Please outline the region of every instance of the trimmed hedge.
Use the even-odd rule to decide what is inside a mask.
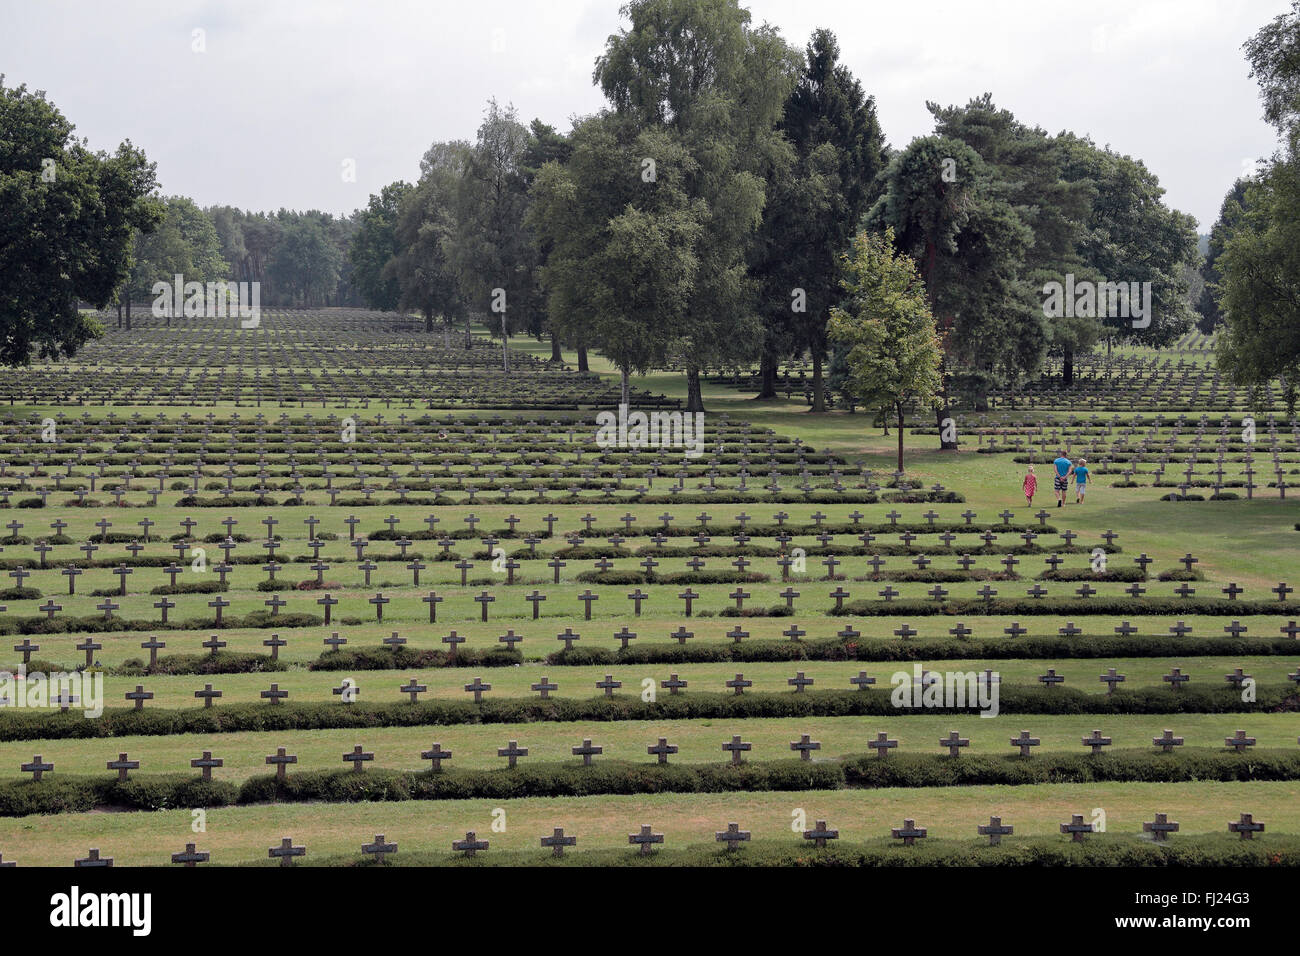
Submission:
[[[885,758],[870,756],[851,758],[843,764],[848,787],[936,787],[982,785],[1026,785],[1047,783],[1237,781],[1286,781],[1300,779],[1300,751],[1262,750],[1239,754],[1234,751],[1203,748],[1180,748],[1171,754],[1153,750],[1124,750],[1098,754],[1052,752],[1024,757],[1014,754],[974,754],[953,758],[947,755],[894,752]]]
[[[476,648],[460,648],[454,657],[441,649],[417,649],[402,644],[394,648],[386,646],[347,648],[326,652],[308,665],[312,671],[412,669],[455,666],[464,667],[497,667],[512,666],[522,663],[522,654],[517,650],[504,647]]]
[[[682,792],[699,793],[831,790],[845,785],[841,764],[793,760],[732,764],[657,764],[599,760],[590,766],[563,764],[537,764],[491,770],[368,771],[359,774],[346,770],[287,774],[283,781],[271,775],[250,778],[239,790],[239,803],[318,801],[343,802],[488,798],[493,799]]]
[[[1211,616],[1300,615],[1300,602],[1284,601],[1210,599],[1202,598],[1132,598],[1096,596],[1092,598],[1012,598],[932,600],[859,600],[845,603],[841,609],[827,609],[826,614],[836,616],[1022,615],[1146,615]]]
[[[235,803],[239,790],[231,783],[181,775],[141,775],[121,782],[115,777],[102,779],[54,775],[40,781],[23,780],[0,784],[0,816],[9,817],[67,812],[84,812],[105,806],[139,810],[162,810],[180,808],[225,806]]]
[[[138,658],[130,659],[115,667],[106,668],[107,673],[119,676],[176,675],[275,672],[287,670],[287,663],[264,654],[219,651],[215,654],[181,654],[160,656],[153,667]]]
[[[985,638],[867,639],[845,640],[839,637],[809,640],[746,640],[741,643],[703,642],[693,644],[665,643],[630,644],[627,649],[575,647],[571,650],[561,650],[547,655],[547,663],[555,665],[592,665],[712,662],[745,662],[799,660],[919,661],[938,660],[1110,658],[1125,657],[1144,658],[1174,656],[1295,656],[1298,642],[1286,637],[1251,638],[1131,635],[1081,635],[1071,638],[1059,635]]]
[[[215,630],[246,628],[258,629],[315,627],[323,625],[323,616],[307,613],[288,613],[273,615],[265,611],[255,611],[242,617],[227,614],[219,624],[214,618],[193,618],[178,620],[161,621],[118,618],[107,619],[102,616],[86,617],[60,617],[51,619],[44,616],[28,617],[0,616],[0,635],[19,635],[101,633],[170,630]]]

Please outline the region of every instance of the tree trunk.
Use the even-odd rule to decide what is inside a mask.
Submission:
[[[448,318],[444,318],[443,324],[444,340],[444,349],[450,350],[450,342],[451,320]]]
[[[471,319],[467,314],[466,318],[465,331],[465,346],[466,350],[472,350]]]
[[[129,296],[126,301],[125,316],[125,330],[131,330],[131,302]]]
[[[698,369],[688,368],[686,373],[687,379],[687,412],[703,412],[700,373]]]
[[[433,319],[432,310],[428,308],[424,309],[425,331],[427,333],[432,333],[433,329]]]
[[[501,317],[502,352],[503,362],[503,371],[509,373],[508,340],[508,335],[506,323],[506,314],[502,311]]]
[[[1074,353],[1071,347],[1067,346],[1064,348],[1063,369],[1063,387],[1072,387],[1074,378]]]
[[[940,431],[940,446],[941,450],[946,451],[956,450],[957,446],[955,442],[946,441],[943,437],[944,425],[945,420],[951,418],[951,410],[946,394],[942,404],[937,410],[936,415],[936,421]]]
[[[551,361],[555,363],[563,363],[560,342],[558,337],[553,331],[550,336],[551,344]]]
[[[777,378],[778,360],[774,351],[765,346],[760,359],[760,388],[756,400],[773,399],[777,398],[777,389],[776,384]]]
[[[812,352],[813,366],[813,378],[812,382],[813,394],[813,405],[811,411],[815,413],[822,413],[826,411],[824,392],[822,357],[815,348]]]
[[[902,402],[897,403],[897,470],[901,473],[904,469],[904,410]]]
[[[117,328],[122,329],[123,313],[123,307],[121,302],[119,301],[116,308],[117,314]]]
[[[585,346],[579,346],[578,351],[578,372],[585,372],[589,371],[589,367],[587,350]]]
[[[630,406],[630,374],[627,368],[620,369],[621,379],[621,405]]]
[[[885,408],[880,411],[880,419],[882,424],[884,437],[889,436],[889,421],[890,409]]]

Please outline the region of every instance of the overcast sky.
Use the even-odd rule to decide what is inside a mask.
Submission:
[[[431,141],[473,137],[488,97],[515,104],[524,122],[536,116],[560,128],[603,105],[591,81],[592,66],[608,35],[621,27],[617,0],[407,0],[157,0],[62,0],[0,0],[0,65],[8,84],[43,89],[95,148],[110,148],[129,137],[154,160],[164,192],[189,195],[202,205],[225,203],[249,209],[312,208],[348,213],[391,180],[418,178],[418,160]],[[1142,160],[1159,176],[1171,205],[1195,216],[1207,232],[1233,179],[1276,145],[1240,49],[1243,41],[1289,5],[1283,0],[979,0],[892,2],[869,0],[751,0],[754,23],[770,22],[801,49],[814,27],[829,27],[839,36],[844,61],[875,98],[886,137],[896,147],[933,130],[924,102],[961,103],[986,91],[1021,120],[1055,132],[1067,128]],[[350,160],[356,181],[344,176]]]

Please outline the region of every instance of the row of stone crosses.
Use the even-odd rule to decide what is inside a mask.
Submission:
[[[731,765],[738,766],[744,764],[744,755],[753,751],[753,745],[738,735],[734,735],[720,746],[730,757]],[[198,770],[201,779],[211,780],[213,769],[224,767],[224,759],[213,756],[212,751],[204,751],[199,757],[190,760],[191,767]],[[375,753],[358,744],[341,758],[356,773],[364,773],[366,763],[375,760]],[[282,747],[265,758],[265,764],[275,767],[277,779],[285,779],[287,766],[298,762],[298,757]],[[122,752],[113,760],[107,762],[106,769],[116,771],[120,782],[128,780],[130,771],[141,769],[140,761],[130,759],[128,752]],[[950,757],[960,758],[962,749],[970,746],[971,739],[951,730],[948,735],[938,739],[938,748],[947,750]],[[38,754],[31,761],[20,764],[20,772],[31,774],[35,783],[55,770],[55,765]],[[520,758],[528,756],[530,750],[512,739],[503,747],[497,749],[497,755],[506,759],[508,769],[517,769]],[[571,748],[572,755],[581,757],[583,766],[593,766],[595,757],[603,754],[603,747],[587,738]],[[663,766],[669,763],[669,756],[679,752],[679,747],[662,737],[645,749]],[[811,761],[813,752],[821,749],[821,743],[802,733],[798,740],[790,742],[789,749],[799,754],[801,761]],[[1257,739],[1238,729],[1233,736],[1224,738],[1224,749],[1243,754],[1255,745]],[[430,761],[433,771],[441,771],[443,762],[452,760],[453,752],[443,748],[440,742],[435,742],[429,750],[421,752],[421,759]],[[1010,745],[1023,757],[1031,757],[1031,749],[1040,745],[1042,741],[1023,729],[1018,736],[1010,738]],[[1114,739],[1096,730],[1081,739],[1081,744],[1096,756],[1112,744]],[[866,743],[882,760],[900,744],[883,731]],[[1166,728],[1161,736],[1152,738],[1152,746],[1167,754],[1184,744],[1184,739]]]
[[[638,855],[649,856],[666,843],[665,834],[643,823],[637,831],[628,835],[628,844],[637,848]],[[279,844],[268,849],[268,857],[283,867],[306,855],[307,848],[286,835]],[[1143,822],[1142,831],[1158,842],[1164,842],[1181,828],[1179,822],[1168,820],[1168,813],[1156,813],[1152,821]],[[556,826],[551,834],[540,838],[540,847],[561,858],[566,849],[576,847],[579,838]],[[1014,826],[1004,823],[1001,816],[990,816],[989,823],[976,826],[976,832],[992,846],[1000,845],[1002,838],[1014,834]],[[1060,832],[1076,843],[1083,843],[1087,835],[1098,831],[1099,825],[1085,820],[1083,814],[1072,814],[1070,821],[1060,824]],[[825,848],[839,837],[839,830],[830,827],[826,820],[817,820],[814,826],[801,832],[801,837],[817,848]],[[727,852],[737,852],[742,844],[751,841],[752,833],[731,821],[725,830],[715,832],[715,842],[725,845]],[[1239,819],[1228,823],[1227,830],[1242,840],[1252,840],[1255,834],[1265,832],[1265,823],[1255,820],[1252,813],[1241,813]],[[908,818],[901,827],[890,828],[891,837],[906,847],[928,837],[928,829]],[[490,841],[478,838],[476,831],[467,831],[464,838],[452,841],[452,851],[469,858],[489,849]],[[398,852],[398,843],[387,841],[384,834],[377,834],[372,841],[361,846],[361,852],[368,858],[381,860]],[[187,843],[183,851],[171,855],[171,863],[190,867],[211,861],[211,852],[199,850],[196,843]],[[114,859],[102,856],[99,848],[91,847],[86,857],[74,859],[73,867],[111,867]],[[0,854],[0,867],[16,867],[16,861],[4,861]]]
[[[156,695],[138,683],[134,689],[125,693],[123,698],[140,711]],[[473,680],[462,687],[465,692],[473,695],[475,704],[481,703],[494,686],[476,675]],[[397,688],[399,693],[409,695],[410,703],[417,703],[420,695],[428,692],[429,687],[413,677]],[[356,703],[361,694],[360,686],[352,682],[332,689],[333,695],[340,696],[345,704]],[[1193,679],[1177,666],[1161,678],[1176,692]],[[943,686],[944,678],[942,674],[924,669],[912,680],[917,687]],[[740,696],[754,684],[739,671],[723,685],[736,696]],[[799,671],[785,681],[798,695],[815,685],[816,680]],[[1238,667],[1224,677],[1224,682],[1238,691],[1255,678]],[[1112,667],[1098,677],[1100,682],[1107,684],[1107,695],[1113,695],[1118,685],[1128,679]],[[544,675],[529,687],[542,699],[559,690],[559,685]],[[195,691],[193,696],[204,701],[204,708],[213,708],[213,702],[224,694],[208,682],[203,689]],[[290,693],[273,682],[269,688],[260,692],[260,697],[276,705],[287,699]],[[610,673],[593,685],[608,698],[624,685]],[[668,679],[658,682],[672,695],[679,695],[690,683],[673,672]],[[1046,672],[1035,679],[1047,689],[1066,683],[1066,677],[1050,667]],[[864,670],[848,679],[849,685],[860,691],[865,691],[878,682]],[[990,668],[976,675],[977,686],[991,687],[1001,683],[1001,676]],[[61,691],[51,701],[65,712],[80,702],[78,696]],[[40,647],[25,639],[13,649],[24,652],[25,659]],[[155,639],[141,644],[154,654],[166,644]],[[1300,669],[1286,674],[1287,679],[1300,686]],[[0,706],[7,706],[10,702],[7,696],[0,696]],[[335,645],[346,643],[345,639],[336,639]]]

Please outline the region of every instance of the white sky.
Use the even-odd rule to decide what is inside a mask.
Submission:
[[[419,157],[433,140],[473,137],[488,97],[515,104],[525,122],[536,116],[565,130],[572,116],[593,112],[603,101],[591,82],[592,65],[607,36],[621,26],[617,0],[426,0],[113,0],[0,0],[0,66],[8,84],[44,90],[94,147],[108,148],[129,137],[156,163],[164,192],[252,209],[315,208],[346,214],[391,180],[417,178]],[[1229,185],[1254,158],[1272,153],[1276,139],[1261,118],[1258,96],[1241,51],[1243,41],[1289,5],[1283,0],[1026,0],[923,0],[904,4],[874,0],[750,0],[754,22],[771,22],[800,49],[816,26],[836,31],[845,62],[875,99],[887,139],[896,147],[933,130],[925,100],[959,104],[986,91],[1021,120],[1054,132],[1067,128],[1144,160],[1166,186],[1168,203],[1197,217],[1206,232]],[[344,181],[344,161],[355,163],[355,182]],[[205,52],[195,52],[194,30],[202,30]]]

